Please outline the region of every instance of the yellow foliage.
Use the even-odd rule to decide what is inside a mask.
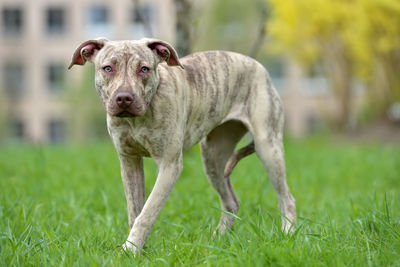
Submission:
[[[400,0],[268,0],[272,9],[272,15],[267,25],[268,32],[272,44],[271,48],[277,52],[289,53],[305,63],[310,63],[319,58],[334,40],[340,40],[348,57],[352,60],[355,71],[359,76],[364,77],[368,76],[377,57],[387,55],[400,48]]]

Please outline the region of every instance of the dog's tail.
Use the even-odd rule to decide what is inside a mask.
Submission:
[[[229,177],[232,172],[234,168],[241,159],[255,152],[254,141],[253,141],[244,147],[234,152],[225,165],[224,174],[225,177]]]

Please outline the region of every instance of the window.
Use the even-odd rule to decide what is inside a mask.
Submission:
[[[132,18],[132,22],[137,24],[141,24],[145,22],[145,21],[150,22],[153,17],[152,10],[150,7],[151,6],[142,6],[144,7],[138,6],[140,7],[133,8]]]
[[[314,133],[322,128],[321,121],[318,117],[316,113],[311,111],[309,111],[306,116],[306,121],[307,129],[309,133]]]
[[[93,5],[95,6],[91,6],[88,10],[88,21],[86,27],[87,27],[86,31],[91,35],[96,36],[106,36],[110,35],[111,28],[109,15],[109,11],[106,6],[102,5]]]
[[[106,7],[101,5],[95,5],[97,6],[92,6],[89,10],[89,23],[93,25],[100,25],[107,24],[109,20],[108,15],[108,11]]]
[[[316,61],[318,62],[314,62],[308,69],[308,76],[313,77],[319,77],[324,76],[325,67],[322,61]]]
[[[59,119],[53,119],[48,122],[48,134],[50,142],[55,143],[60,143],[64,141],[65,141],[66,135],[66,130],[65,123],[63,120]]]
[[[153,31],[155,27],[155,21],[154,10],[151,6],[147,5],[142,6],[134,7],[131,12],[131,24],[130,28],[133,33],[134,37],[137,38],[152,36],[153,35]]]
[[[25,72],[24,67],[22,63],[14,62],[9,62],[4,64],[2,74],[3,72],[3,75],[4,87],[9,96],[13,97],[21,95],[21,93],[24,89],[25,85]]]
[[[21,33],[23,29],[23,12],[21,8],[4,8],[2,11],[2,18],[3,30],[4,34],[9,35],[16,35],[21,34]]]
[[[276,58],[270,58],[266,63],[266,67],[271,77],[275,77],[280,78],[284,76],[284,63],[282,59]]]
[[[64,81],[65,68],[63,64],[55,63],[50,63],[47,67],[47,78],[46,76],[47,84],[48,88],[52,91],[61,91],[64,87],[65,82]]]
[[[285,62],[282,58],[269,56],[265,62],[265,66],[269,73],[273,84],[274,86],[278,91],[279,92],[283,92],[286,88],[287,90],[287,83],[285,75]]]
[[[48,34],[53,35],[57,34],[61,34],[65,32],[66,25],[65,24],[65,11],[63,8],[59,7],[51,7],[46,10],[46,29]]]
[[[19,119],[13,119],[11,122],[10,129],[11,127],[11,138],[21,141],[25,138],[25,125],[23,121]]]
[[[305,88],[309,93],[317,95],[325,94],[329,92],[329,89],[328,82],[324,75],[325,67],[321,61],[317,61],[309,67],[307,75],[304,80],[303,83],[303,88]]]

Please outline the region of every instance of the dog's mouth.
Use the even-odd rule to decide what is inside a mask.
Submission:
[[[135,117],[136,115],[128,111],[125,110],[115,115],[117,117]]]

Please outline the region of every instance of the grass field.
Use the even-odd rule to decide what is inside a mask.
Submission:
[[[55,266],[125,266],[129,264],[140,266],[377,266],[400,266],[400,145],[333,144],[326,139],[313,138],[304,141],[286,140],[286,155],[289,186],[297,201],[298,229],[292,236],[283,235],[279,228],[280,222],[276,196],[258,159],[253,155],[241,161],[233,173],[232,181],[242,206],[232,232],[213,240],[212,233],[219,220],[219,202],[216,194],[208,183],[203,172],[198,146],[186,153],[184,159],[184,171],[147,241],[143,255],[135,258],[129,253],[122,253],[120,247],[128,233],[126,206],[116,153],[110,143],[82,145],[39,146],[10,145],[0,147],[0,265]],[[156,168],[152,160],[146,160],[146,192],[151,190],[156,174]]]

